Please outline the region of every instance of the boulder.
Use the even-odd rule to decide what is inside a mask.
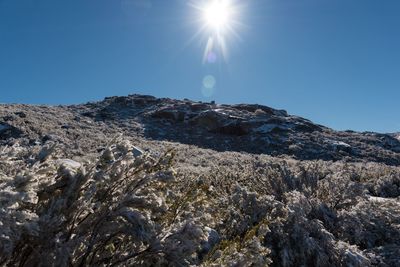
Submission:
[[[133,101],[134,104],[138,106],[143,106],[151,104],[154,104],[158,102],[159,100],[159,99],[153,96],[147,95],[138,95],[134,94],[136,95],[129,95],[129,96]]]
[[[287,112],[284,110],[277,110],[266,106],[255,104],[238,104],[236,105],[232,105],[232,107],[238,110],[244,110],[249,112],[254,113],[258,110],[262,110],[265,114],[269,115],[288,116]]]
[[[331,144],[330,144],[334,151],[345,151],[343,152],[351,153],[352,151],[352,147],[348,144],[344,142],[340,141],[332,141]]]
[[[3,119],[5,122],[10,121],[14,121],[15,120],[15,116],[13,115],[7,115],[3,117]]]
[[[226,124],[227,117],[224,115],[220,113],[216,112],[212,110],[208,110],[210,111],[205,111],[196,116],[190,120],[190,123],[210,131],[214,131],[218,128],[224,125],[224,121]]]
[[[141,149],[135,146],[132,147],[132,152],[134,156],[135,157],[139,157],[143,155],[144,153],[145,152]]]
[[[230,135],[241,136],[249,134],[250,130],[250,125],[242,122],[234,121],[216,128],[214,131],[214,132],[222,134]]]
[[[0,132],[7,130],[9,127],[9,125],[5,124],[0,124]]]
[[[78,169],[82,166],[81,163],[75,161],[70,159],[61,159],[56,162],[61,166],[65,167],[66,168],[74,169]]]
[[[299,123],[297,123],[294,127],[294,129],[295,131],[306,132],[310,133],[316,131],[322,131],[322,128],[320,126],[307,121],[303,121]]]
[[[15,115],[19,116],[21,118],[26,118],[27,116],[25,112],[19,111],[20,112],[15,112]]]
[[[185,113],[186,112],[171,108],[164,108],[166,109],[162,109],[154,111],[151,115],[154,118],[162,119],[174,122],[183,122],[185,118]]]
[[[59,165],[59,167],[57,171],[57,174],[64,177],[68,177],[70,179],[74,178],[82,166],[80,163],[70,159],[61,159],[57,162]]]
[[[390,149],[396,151],[396,152],[400,152],[400,139],[398,139],[392,136],[384,134],[385,135],[382,135],[378,136],[382,143],[382,147],[386,149]]]
[[[251,124],[245,120],[238,117],[234,117],[223,112],[219,110],[208,110],[210,111],[205,111],[196,116],[190,120],[191,124],[202,128],[214,133],[239,136],[245,135],[249,133],[251,128]]]
[[[191,111],[195,112],[207,110],[211,109],[211,106],[209,104],[201,103],[194,103],[190,105],[190,107]]]
[[[20,138],[23,133],[21,130],[7,123],[0,123],[0,140],[3,140],[11,138]]]

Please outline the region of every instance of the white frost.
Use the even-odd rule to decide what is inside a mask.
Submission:
[[[58,162],[59,164],[64,166],[65,167],[73,169],[79,169],[81,166],[82,165],[78,162],[74,161],[70,159],[62,159],[58,160]]]
[[[397,199],[387,198],[372,196],[368,196],[368,199],[373,202],[383,203],[388,202],[392,200],[396,200]]]
[[[352,147],[350,145],[344,142],[340,141],[333,141],[330,143],[334,146],[348,147]]]

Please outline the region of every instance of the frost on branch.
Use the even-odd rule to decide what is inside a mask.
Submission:
[[[198,261],[197,255],[204,246],[209,235],[208,229],[194,218],[182,218],[181,214],[186,207],[177,212],[173,207],[174,203],[181,198],[179,192],[171,195],[171,189],[164,185],[174,181],[174,171],[171,167],[173,156],[173,151],[166,152],[159,160],[145,155],[133,155],[131,143],[123,141],[108,147],[99,158],[97,162],[82,164],[75,161],[56,158],[55,147],[38,149],[36,156],[31,155],[31,164],[23,164],[27,168],[13,178],[1,172],[0,193],[1,208],[0,213],[0,263],[9,265],[32,266],[38,264],[46,266],[73,266],[134,265],[138,264],[150,266],[167,262],[175,262],[180,265],[194,264]],[[12,148],[1,156],[9,161]]]
[[[195,174],[199,169],[179,166],[175,169],[177,155],[171,149],[156,158],[134,146],[128,141],[118,138],[98,153],[80,157],[72,155],[61,143],[27,146],[3,146],[0,151],[0,265],[17,266],[271,266],[399,266],[400,214],[398,195],[398,181],[400,172],[397,168],[376,164],[365,165],[316,161],[297,161],[273,158],[263,161],[258,159],[234,165],[220,160],[216,170],[208,169],[205,173]]]

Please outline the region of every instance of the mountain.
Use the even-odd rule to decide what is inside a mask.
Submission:
[[[43,106],[7,105],[3,107],[1,125],[4,130],[0,132],[3,142],[9,142],[9,137],[17,136],[28,142],[41,142],[53,134],[57,138],[61,138],[66,142],[74,141],[79,143],[81,135],[102,133],[105,126],[110,132],[121,132],[128,136],[144,138],[150,140],[168,141],[194,145],[219,151],[240,151],[256,154],[266,154],[275,156],[288,155],[300,160],[344,160],[348,161],[381,162],[392,165],[400,165],[400,141],[393,135],[368,132],[362,133],[351,131],[336,131],[297,116],[289,115],[285,110],[277,110],[266,106],[246,104],[230,105],[196,102],[188,100],[159,99],[151,96],[133,95],[126,97],[110,97],[101,102],[89,103],[83,105],[47,107]]]
[[[58,106],[11,104],[0,104],[0,265],[43,266],[200,266],[400,266],[400,135],[368,132],[337,131],[286,112],[258,104],[243,104],[229,105],[180,100],[142,95],[131,95],[124,97],[108,97],[102,101],[76,105]]]
[[[400,133],[395,133],[391,134],[392,136],[398,140],[400,140]]]

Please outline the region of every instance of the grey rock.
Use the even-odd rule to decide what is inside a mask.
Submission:
[[[20,112],[15,112],[15,115],[19,116],[21,118],[26,118],[27,116],[25,112],[19,111]]]
[[[13,138],[18,138],[22,136],[23,135],[23,131],[20,129],[10,124],[6,123],[1,123],[0,126],[0,140],[7,140]]]
[[[316,159],[327,160],[368,161],[381,162],[392,165],[400,165],[400,147],[399,134],[382,134],[367,132],[363,133],[352,131],[337,131],[314,123],[306,119],[289,114],[285,111],[257,104],[240,104],[234,105],[214,104],[184,100],[178,100],[142,95],[130,95],[126,97],[108,97],[102,101],[70,106],[58,106],[54,107],[21,105],[9,105],[0,107],[0,119],[11,115],[14,119],[1,124],[11,126],[0,132],[1,140],[8,142],[23,135],[30,140],[41,140],[45,142],[50,132],[66,143],[78,144],[82,147],[93,146],[102,140],[98,135],[110,137],[117,133],[123,133],[134,138],[138,137],[154,140],[182,143],[220,151],[243,151],[254,154],[287,155],[297,159],[310,160]],[[26,117],[14,115],[22,110]],[[82,117],[91,117],[90,124]],[[60,125],[68,130],[61,129]],[[79,117],[83,119],[73,119]]]
[[[9,125],[5,124],[0,124],[0,132],[3,131],[7,130],[9,127]]]
[[[139,157],[143,155],[144,153],[145,152],[141,149],[135,146],[133,146],[132,151],[132,152],[134,156],[135,157]]]
[[[177,110],[172,108],[164,108],[166,109],[162,109],[154,111],[151,115],[152,117],[162,119],[169,120],[175,122],[183,122],[185,117],[185,113],[182,111]]]
[[[78,169],[82,166],[81,163],[75,161],[70,159],[61,159],[56,162],[61,166],[65,166],[63,167],[74,169]]]

